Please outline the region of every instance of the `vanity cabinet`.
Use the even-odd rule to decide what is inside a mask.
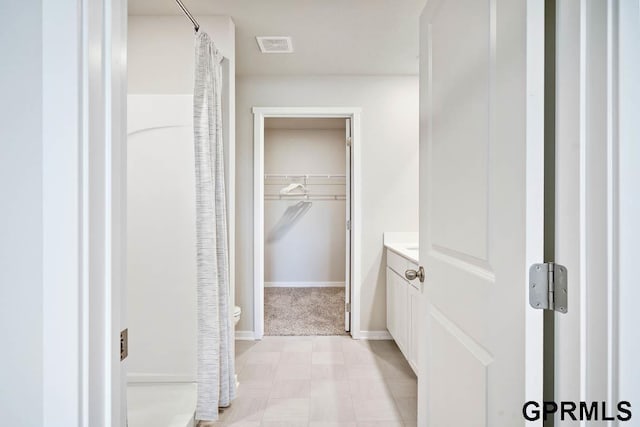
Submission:
[[[421,295],[420,289],[410,285],[409,290],[409,314],[410,318],[409,321],[408,354],[407,358],[412,368],[417,376],[419,337],[419,333],[421,306]]]
[[[388,267],[387,270],[387,328],[406,358],[408,346],[408,323],[407,308],[409,303],[408,286],[408,282],[400,276],[392,269]]]
[[[417,375],[419,328],[421,305],[421,293],[419,280],[408,281],[404,276],[404,272],[408,269],[417,269],[418,265],[408,259],[401,256],[391,250],[387,250],[387,266],[386,273],[387,285],[386,289],[387,299],[387,328],[393,338],[412,368]]]

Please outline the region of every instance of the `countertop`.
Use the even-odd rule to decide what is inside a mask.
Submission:
[[[419,259],[418,232],[385,232],[383,235],[383,241],[384,247],[417,264],[419,263]]]

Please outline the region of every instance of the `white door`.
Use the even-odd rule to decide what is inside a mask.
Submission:
[[[542,261],[543,225],[543,164],[542,77],[543,4],[521,0],[499,0],[491,2],[472,0],[430,0],[421,16],[420,55],[420,262],[425,271],[423,302],[424,313],[421,337],[425,340],[419,366],[418,426],[439,427],[511,427],[526,424],[521,410],[526,399],[542,400],[542,312],[528,308],[528,264]]]
[[[347,118],[345,121],[345,148],[346,153],[345,162],[345,181],[346,191],[345,204],[346,208],[345,229],[346,236],[345,243],[345,331],[349,332],[351,327],[350,322],[351,281],[351,193],[351,144],[351,119]]]

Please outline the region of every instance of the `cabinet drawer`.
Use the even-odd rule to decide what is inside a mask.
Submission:
[[[418,268],[417,264],[412,262],[391,250],[387,248],[387,266],[397,273],[399,275],[404,278],[406,270],[410,269],[414,269],[414,270]],[[411,284],[418,289],[419,284],[414,282],[418,282],[418,280],[413,280]]]

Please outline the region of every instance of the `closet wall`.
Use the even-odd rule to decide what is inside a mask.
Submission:
[[[345,135],[344,120],[334,120],[329,128],[286,129],[291,125],[270,125],[268,118],[265,127],[265,286],[302,287],[327,286],[344,286],[345,276],[345,216],[346,202],[343,197],[345,193],[345,179],[334,175],[345,175]],[[291,182],[305,182],[305,178],[269,177],[273,174],[313,175],[306,179],[310,199],[304,202],[298,197],[278,199],[276,195]],[[329,174],[332,178],[312,176],[317,174]],[[319,200],[312,196],[328,195]]]

